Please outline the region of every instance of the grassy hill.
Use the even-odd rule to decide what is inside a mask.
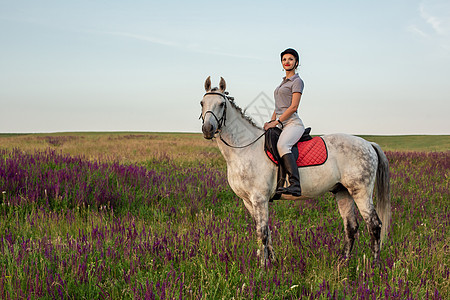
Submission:
[[[369,141],[375,142],[381,146],[384,151],[416,151],[420,152],[425,151],[450,151],[450,135],[406,135],[402,136],[360,136]]]

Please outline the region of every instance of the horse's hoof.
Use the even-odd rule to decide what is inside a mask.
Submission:
[[[379,258],[375,258],[372,262],[372,268],[377,268],[381,267],[381,262]]]
[[[265,270],[268,265],[268,262],[266,261],[261,261],[260,265],[260,269]]]
[[[347,253],[343,250],[338,256],[338,263],[344,265],[348,264],[349,261],[351,257],[351,254],[345,254]]]
[[[278,265],[278,262],[276,258],[274,257],[273,256],[270,260],[272,265]]]
[[[340,255],[337,260],[337,261],[339,265],[343,265],[346,264],[349,260],[349,258],[345,256],[341,255]]]

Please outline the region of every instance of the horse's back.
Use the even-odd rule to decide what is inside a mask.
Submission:
[[[350,165],[356,164],[360,164],[363,162],[365,162],[376,165],[378,161],[374,161],[377,157],[376,151],[370,142],[360,137],[352,135],[341,133],[331,134],[322,136],[327,146],[328,154],[330,159],[341,160]]]
[[[375,178],[378,162],[378,157],[376,151],[370,142],[362,138],[351,135],[338,133],[322,136],[327,145],[329,158],[339,170],[340,178],[340,182],[345,185],[360,186],[365,186],[372,189]]]

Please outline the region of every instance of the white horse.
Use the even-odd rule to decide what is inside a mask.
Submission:
[[[389,175],[389,167],[387,158],[379,146],[358,137],[344,134],[331,134],[322,136],[328,148],[328,159],[323,165],[299,168],[302,196],[295,199],[313,198],[330,191],[335,194],[339,210],[344,222],[345,234],[344,257],[350,257],[358,227],[355,211],[355,203],[366,223],[371,239],[371,247],[374,257],[374,261],[378,262],[381,248],[391,218]],[[268,221],[269,216],[268,209],[269,200],[275,194],[277,182],[277,167],[266,155],[264,149],[264,130],[253,123],[234,102],[233,98],[227,95],[225,81],[222,77],[218,88],[211,89],[211,81],[209,76],[205,83],[206,93],[201,101],[203,126],[202,127],[204,138],[209,139],[218,136],[217,144],[227,163],[227,173],[229,185],[242,200],[256,223],[258,251],[262,267],[266,265],[267,258],[275,262],[275,258]],[[377,207],[375,211],[372,199],[375,182],[377,182]]]

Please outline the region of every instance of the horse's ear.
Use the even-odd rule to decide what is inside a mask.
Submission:
[[[205,86],[204,84],[206,92],[210,91],[211,89],[211,80],[209,75],[205,82]]]
[[[220,90],[222,93],[225,92],[226,88],[226,84],[225,80],[221,77],[221,79],[219,85]]]

